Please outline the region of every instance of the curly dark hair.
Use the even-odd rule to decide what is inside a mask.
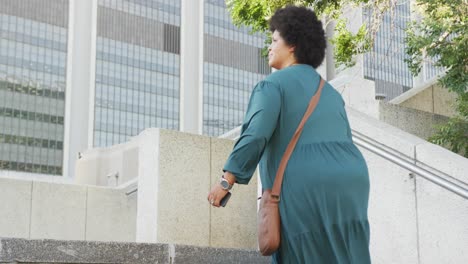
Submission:
[[[304,7],[300,7],[289,5],[276,11],[269,21],[269,25],[271,32],[277,30],[288,45],[295,47],[294,55],[298,63],[311,65],[312,67],[317,68],[323,61],[325,54],[326,42],[325,35],[321,21],[317,19],[316,14],[311,10]]]

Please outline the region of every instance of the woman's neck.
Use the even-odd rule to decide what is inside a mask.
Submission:
[[[292,62],[288,62],[283,65],[286,65],[280,68],[282,69],[295,65],[300,64],[296,61],[290,61]]]

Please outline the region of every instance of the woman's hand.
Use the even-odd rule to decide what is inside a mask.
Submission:
[[[216,183],[212,188],[207,198],[211,205],[216,207],[220,207],[220,202],[228,192],[228,190],[224,190],[221,186],[220,183]]]
[[[225,196],[228,192],[228,190],[224,190],[218,180],[214,185],[209,193],[207,197],[208,202],[213,206],[218,207],[220,207],[220,202]],[[232,173],[227,172],[224,175],[224,177],[232,186],[235,182],[235,177]]]

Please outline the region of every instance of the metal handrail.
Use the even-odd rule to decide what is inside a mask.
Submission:
[[[414,165],[416,164],[420,167],[427,169],[424,169],[442,178],[448,179],[452,182],[456,183],[458,185],[464,186],[465,189],[468,189],[468,183],[456,178],[455,178],[448,174],[428,165],[409,156],[405,155],[405,154],[385,145],[380,143],[372,138],[369,137],[357,131],[352,130],[354,138],[359,137],[365,141],[373,143],[396,156],[401,158]]]
[[[357,133],[353,132],[353,140],[355,144],[368,150],[375,154],[376,154],[387,160],[392,162],[399,166],[408,170],[423,178],[458,195],[468,200],[468,189],[462,185],[457,184],[427,170],[396,155],[380,147],[370,140],[363,137]]]
[[[392,162],[401,167],[406,169],[419,176],[466,199],[468,199],[468,189],[465,183],[459,184],[450,181],[445,178],[419,166],[404,158],[394,153],[398,152],[388,147],[384,148],[375,140],[365,136],[359,132],[352,130],[352,135],[354,143],[359,146],[387,160]],[[240,135],[240,126],[219,137],[222,138],[227,138],[237,140]]]

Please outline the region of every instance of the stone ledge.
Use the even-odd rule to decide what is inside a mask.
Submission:
[[[256,251],[250,250],[198,247],[192,246],[164,244],[134,243],[108,242],[72,241],[50,240],[32,240],[13,238],[0,238],[0,263],[76,263],[74,264],[83,263],[128,263],[141,264],[156,263],[161,264],[166,263],[170,264],[195,263],[269,263],[270,259],[267,257],[263,257]]]
[[[172,263],[176,264],[185,263],[213,263],[211,264],[220,263],[250,263],[255,264],[260,263],[270,263],[270,257],[262,257],[258,251],[250,250],[233,249],[217,248],[209,248],[189,246],[179,245],[175,245],[175,255],[174,260]]]
[[[148,244],[105,242],[73,241],[49,240],[33,240],[10,238],[0,238],[0,263],[4,262],[21,263],[27,262],[40,263],[167,263],[169,259],[169,249],[168,245],[162,244]]]

